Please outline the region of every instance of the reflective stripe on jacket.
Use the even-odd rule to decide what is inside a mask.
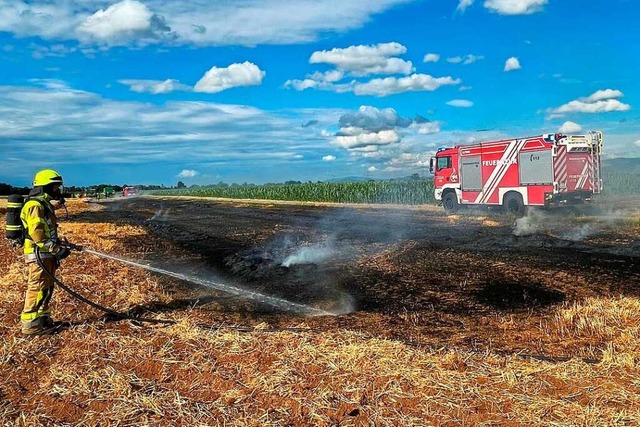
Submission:
[[[30,199],[24,205],[21,212],[21,220],[25,231],[24,254],[34,254],[34,245],[37,245],[42,253],[48,253],[55,252],[57,248],[57,222],[53,207],[50,203],[50,196],[45,195]]]

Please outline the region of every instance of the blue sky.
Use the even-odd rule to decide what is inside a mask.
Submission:
[[[640,58],[638,54],[640,6],[634,0],[372,0],[367,2],[347,0],[246,0],[224,1],[196,0],[101,1],[65,0],[0,0],[0,181],[27,186],[37,169],[52,167],[63,173],[66,185],[88,185],[97,183],[174,185],[179,179],[186,183],[312,181],[359,175],[382,179],[416,173],[427,176],[429,159],[438,146],[556,132],[574,133],[603,130],[607,157],[640,157]]]

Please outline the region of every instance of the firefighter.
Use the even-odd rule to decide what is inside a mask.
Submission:
[[[61,207],[64,202],[62,195],[63,178],[56,170],[46,169],[36,173],[33,182],[33,187],[21,211],[20,217],[25,231],[24,251],[26,263],[27,281],[27,288],[23,310],[21,314],[21,322],[22,334],[26,336],[52,334],[57,330],[58,326],[51,318],[49,306],[54,288],[53,279],[42,270],[37,262],[34,246],[38,246],[42,262],[46,269],[54,274],[61,261],[70,254],[70,250],[62,245],[58,237],[55,209]]]

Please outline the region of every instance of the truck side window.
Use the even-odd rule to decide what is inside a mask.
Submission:
[[[451,159],[450,155],[445,157],[439,157],[437,160],[437,166],[436,171],[439,171],[446,168],[450,168],[451,166]]]

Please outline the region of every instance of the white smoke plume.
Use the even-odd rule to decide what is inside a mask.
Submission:
[[[289,256],[282,262],[282,266],[287,267],[298,264],[318,264],[330,258],[336,250],[327,244],[323,244],[315,246],[308,246],[299,248],[296,252]]]
[[[544,224],[546,220],[544,214],[538,210],[534,209],[529,209],[526,216],[523,217],[516,220],[513,232],[513,235],[521,237],[522,236],[526,236],[534,234],[542,229]]]
[[[160,210],[156,211],[152,217],[147,220],[148,221],[168,221],[170,218],[170,213],[171,209],[169,208],[165,210],[161,207]]]

